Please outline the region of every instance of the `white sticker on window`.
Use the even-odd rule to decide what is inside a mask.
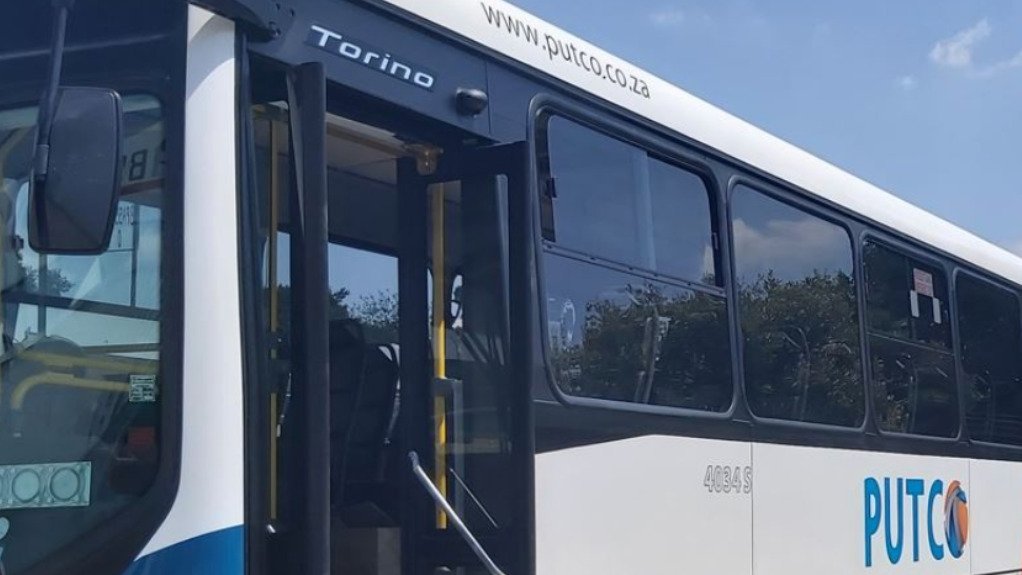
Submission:
[[[152,374],[135,374],[129,376],[129,403],[151,403],[156,401],[157,394],[156,375]]]
[[[913,318],[920,318],[919,296],[918,292],[914,290],[910,290],[910,302],[911,314]]]
[[[932,274],[919,269],[913,269],[914,289],[918,294],[930,297],[934,297],[934,291],[933,276]]]
[[[0,465],[0,485],[7,486],[0,491],[0,509],[50,508],[65,507],[81,507],[90,505],[91,481],[91,461],[10,465]]]
[[[932,302],[932,306],[934,321],[935,324],[941,324],[942,322],[941,303],[939,299],[933,297]]]

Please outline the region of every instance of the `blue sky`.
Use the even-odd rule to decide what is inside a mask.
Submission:
[[[1015,252],[1022,254],[1022,127],[1022,17],[1022,2],[1003,0],[861,0],[854,2],[791,0],[718,0],[700,2],[685,0],[511,0],[515,4],[658,75],[711,102],[851,172]]]

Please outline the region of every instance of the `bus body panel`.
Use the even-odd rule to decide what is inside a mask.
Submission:
[[[994,573],[1019,568],[1022,561],[1022,462],[979,460],[970,460],[970,485],[972,489],[969,494],[970,540],[973,573]]]
[[[420,114],[476,135],[487,137],[490,133],[490,117],[488,113],[464,114],[457,110],[455,94],[460,89],[487,89],[486,60],[478,54],[465,50],[443,38],[411,30],[407,23],[383,17],[359,3],[324,0],[297,0],[288,4],[294,7],[294,16],[285,35],[278,41],[267,43],[253,43],[249,46],[256,53],[291,64],[310,61],[322,62],[327,79],[353,89],[375,101],[395,104],[388,112]]]
[[[753,510],[755,573],[759,575],[777,575],[794,573],[969,574],[974,534],[970,533],[956,558],[945,533],[945,499],[955,486],[966,499],[973,495],[968,459],[960,459],[756,443],[753,447],[755,487]]]
[[[1022,464],[1007,462],[662,436],[647,436],[537,454],[536,462],[536,516],[537,574],[673,573],[677,572],[773,575],[822,573],[976,575],[1018,572],[1022,555],[1022,526],[1013,510],[1022,507]],[[962,532],[948,526],[951,515],[965,523],[965,541],[950,541]]]
[[[643,573],[652,575],[684,572],[742,574],[752,573],[752,487],[747,477],[751,464],[750,443],[666,436],[647,436],[549,452],[536,456],[536,558],[538,575]],[[708,467],[715,476],[707,477]],[[738,479],[731,478],[736,468]]]
[[[187,60],[184,203],[185,207],[185,304],[184,317],[183,416],[180,484],[175,502],[163,524],[141,553],[131,572],[154,574],[167,572],[242,573],[244,502],[242,391],[236,213],[235,54],[234,23],[195,6],[189,7],[189,36]]]

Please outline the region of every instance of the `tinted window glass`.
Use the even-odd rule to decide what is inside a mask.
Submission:
[[[661,272],[688,279],[710,283],[714,282],[714,256],[712,246],[711,217],[708,192],[702,179],[697,175],[656,159],[649,158],[649,181],[652,209],[652,227],[656,269]]]
[[[367,342],[374,344],[390,344],[398,342],[398,328],[397,305],[398,300],[397,257],[343,245],[331,243],[328,248],[329,281],[333,318],[355,318],[362,327]]]
[[[959,423],[957,393],[954,376],[953,357],[949,354],[872,334],[870,339],[874,394],[878,425],[883,430],[903,433],[947,437],[957,436]]]
[[[562,247],[583,252],[603,258],[695,281],[715,282],[709,195],[703,180],[695,174],[648,156],[645,151],[564,119],[552,117],[548,125],[549,169],[551,181],[544,217],[544,237]]]
[[[960,333],[960,351],[967,384],[967,421],[971,437],[975,440],[1022,445],[1022,338],[1020,334],[1020,316],[1019,301],[1016,295],[1006,290],[966,275],[957,278],[957,296]]]
[[[840,227],[741,185],[733,194],[736,278],[740,295],[739,303],[745,343],[744,363],[748,400],[753,413],[762,417],[850,426],[860,425],[864,418],[864,389],[861,382],[859,333],[851,241],[847,232]]]
[[[0,360],[0,509],[7,525],[0,534],[0,571],[20,574],[43,557],[81,537],[103,529],[111,517],[137,504],[153,485],[161,458],[162,402],[171,382],[165,381],[160,367],[165,347],[161,338],[163,282],[180,285],[161,274],[163,206],[177,195],[165,187],[163,164],[165,138],[163,109],[155,97],[139,94],[123,96],[124,115],[122,149],[125,158],[111,242],[97,255],[50,255],[33,252],[27,241],[36,109],[0,110],[0,304],[0,324],[3,330]]]
[[[864,258],[867,294],[867,311],[871,330],[899,338],[949,348],[951,338],[946,281],[942,272],[932,265],[913,259],[874,242],[866,241],[864,248]]]
[[[947,437],[956,436],[959,428],[958,404],[953,357],[950,352],[950,326],[947,302],[947,285],[945,276],[937,267],[868,240],[864,246],[864,255],[873,393],[879,427],[888,431]]]
[[[721,298],[565,257],[548,254],[546,258],[548,314],[553,363],[561,390],[570,395],[716,411],[726,410],[730,406],[732,394],[726,308]]]
[[[569,395],[722,412],[729,408],[733,397],[726,302],[719,291],[698,285],[716,283],[711,197],[702,177],[648,155],[646,151],[570,121],[553,116],[547,124],[547,193],[543,200],[543,224],[550,352],[558,385]]]

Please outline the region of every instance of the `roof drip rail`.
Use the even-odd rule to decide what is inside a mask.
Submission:
[[[281,35],[284,9],[279,2],[272,0],[194,0],[195,3],[242,25],[252,40],[267,41],[276,38]]]

